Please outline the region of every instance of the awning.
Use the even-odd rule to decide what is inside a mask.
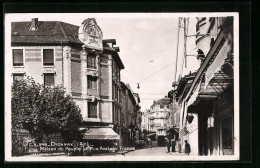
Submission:
[[[91,139],[108,140],[113,140],[120,139],[120,135],[119,135],[113,131],[114,130],[110,127],[98,127],[96,128],[89,128],[88,130],[84,131],[83,135],[83,139]]]
[[[213,62],[209,66],[205,73],[205,82],[204,89],[205,89],[210,81],[214,76],[215,73],[221,70],[222,65],[224,65],[226,58],[227,60],[228,54],[232,48],[233,47],[228,44],[229,43],[227,39],[226,41],[223,40],[219,47],[222,47],[219,50],[217,55]]]

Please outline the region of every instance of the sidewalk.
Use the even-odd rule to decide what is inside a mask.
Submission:
[[[123,155],[128,154],[126,153],[133,151],[131,150],[118,150],[117,152],[113,152],[101,153],[93,153],[93,156],[101,156],[116,155]]]

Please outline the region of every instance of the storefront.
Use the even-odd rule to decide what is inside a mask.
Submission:
[[[93,146],[94,149],[98,149],[101,147],[119,147],[118,141],[120,138],[120,137],[116,132],[115,133],[111,127],[90,127],[88,128],[84,128],[82,129],[83,133],[83,141],[88,143]]]

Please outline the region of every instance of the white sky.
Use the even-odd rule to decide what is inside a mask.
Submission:
[[[94,17],[102,30],[104,39],[116,39],[117,45],[121,49],[119,54],[125,67],[125,69],[121,71],[121,80],[126,83],[130,83],[131,87],[135,93],[139,93],[141,101],[141,110],[147,109],[151,106],[153,101],[164,97],[172,88],[172,83],[174,79],[177,41],[178,18],[181,14],[167,13],[160,13],[125,14],[121,13],[107,14],[93,14],[87,13],[75,14],[45,14],[30,13],[26,14],[8,14],[6,18],[6,23],[17,21],[29,21],[33,18],[39,18],[39,21],[60,21],[69,23],[80,26],[83,20]],[[187,54],[196,54],[195,43],[195,39],[189,37],[187,47]],[[194,66],[193,70],[198,68],[197,60],[193,57],[188,57],[188,64],[189,70],[184,70],[184,75]],[[183,56],[183,28],[180,31],[179,54],[179,58]],[[195,34],[195,18],[190,18],[189,34]],[[179,68],[183,60],[179,59],[178,68]],[[137,89],[137,83],[141,82],[140,89]],[[152,77],[148,77],[155,73]]]

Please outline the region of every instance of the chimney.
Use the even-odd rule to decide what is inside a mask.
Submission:
[[[34,30],[32,31],[37,30],[38,26],[37,28],[38,24],[38,18],[32,18],[31,26],[31,30]]]

